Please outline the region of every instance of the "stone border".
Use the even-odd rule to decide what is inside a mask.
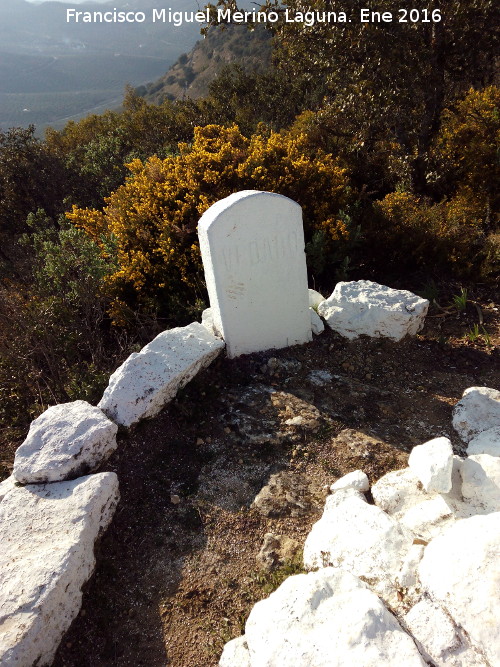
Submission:
[[[17,450],[13,474],[0,484],[0,613],[0,664],[7,666],[26,667],[50,665],[61,640],[81,608],[83,586],[91,576],[95,568],[94,545],[110,524],[119,499],[118,479],[115,473],[81,475],[83,469],[92,474],[116,448],[117,424],[128,428],[140,420],[155,415],[202,369],[209,365],[225,347],[224,342],[212,334],[201,324],[195,322],[185,327],[172,329],[161,333],[138,353],[132,354],[112,375],[98,408],[82,401],[52,406],[32,423],[28,437]]]

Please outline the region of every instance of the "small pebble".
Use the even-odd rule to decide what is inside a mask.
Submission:
[[[204,440],[201,438],[197,438],[196,443],[196,445],[202,445],[204,444]]]
[[[175,505],[178,505],[180,502],[180,497],[176,494],[171,494],[170,497],[171,503]]]

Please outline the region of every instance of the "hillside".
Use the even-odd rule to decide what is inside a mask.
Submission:
[[[127,11],[143,11],[148,19],[142,23],[78,23],[66,21],[66,10],[72,5],[58,2],[44,2],[32,4],[23,0],[10,1],[0,0],[0,128],[5,129],[12,126],[58,124],[71,118],[78,118],[89,113],[119,106],[125,85],[136,85],[154,78],[164,72],[183,50],[190,47],[199,35],[200,24],[187,23],[178,27],[168,23],[153,23],[149,17],[155,4],[150,0],[139,0],[129,3],[122,0],[112,3],[86,3],[78,5],[78,9],[84,11],[107,11],[127,7]],[[193,8],[193,0],[178,0],[175,4],[176,9],[188,10]]]
[[[178,99],[186,96],[196,99],[206,95],[210,83],[224,67],[230,64],[239,64],[247,71],[265,71],[271,62],[271,35],[260,26],[252,32],[244,26],[230,25],[223,28],[211,28],[204,39],[198,41],[189,53],[181,55],[172,67],[159,79],[137,89],[137,93],[143,97],[150,103],[160,104],[166,99]]]

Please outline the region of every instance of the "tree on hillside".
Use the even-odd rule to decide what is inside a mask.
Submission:
[[[500,20],[500,6],[493,0],[442,0],[438,5],[417,0],[411,4],[412,10],[401,10],[402,3],[395,0],[380,0],[376,6],[377,13],[392,12],[393,22],[360,22],[360,10],[367,5],[363,0],[346,0],[342,6],[351,22],[343,23],[316,23],[309,27],[303,22],[288,23],[281,21],[272,25],[276,35],[277,57],[281,67],[293,76],[304,75],[315,81],[326,80],[331,89],[332,114],[336,118],[330,130],[355,140],[367,151],[383,136],[398,143],[406,162],[411,189],[418,194],[428,194],[427,164],[428,152],[438,130],[443,108],[472,85],[482,87],[491,82],[495,71],[495,57],[498,53],[498,27]],[[282,13],[287,9],[290,15],[309,9],[320,12],[336,10],[330,0],[312,0],[306,9],[302,0],[268,0],[266,7]],[[234,0],[220,0],[218,4],[234,5]]]

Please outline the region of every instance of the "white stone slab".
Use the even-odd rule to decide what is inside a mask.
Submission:
[[[254,191],[242,191],[234,194],[216,203],[206,211],[200,220],[198,230],[207,286],[216,330],[220,332],[226,343],[228,356],[232,358],[243,354],[308,342],[312,339],[301,207],[295,202],[278,194]]]
[[[484,454],[500,457],[500,426],[496,426],[484,431],[483,431],[470,441],[467,448],[467,455]]]
[[[350,339],[356,338],[363,334],[373,337],[386,337],[398,341],[407,335],[414,335],[423,327],[428,308],[429,302],[406,290],[398,290],[366,280],[342,282],[337,284],[331,296],[318,305],[318,312],[333,330]]]
[[[453,412],[453,426],[457,431],[462,439],[467,443],[483,431],[488,430],[496,426],[500,426],[500,391],[492,388],[484,387],[470,387],[465,390],[461,399],[455,406]]]
[[[426,548],[419,569],[419,577],[424,590],[448,612],[456,625],[464,629],[472,642],[486,657],[491,665],[500,665],[500,626],[498,621],[500,617],[500,512],[460,520],[451,525],[442,535],[432,540]]]
[[[425,665],[413,641],[374,593],[358,578],[340,569],[326,568],[316,572],[288,577],[281,586],[266,599],[259,602],[253,607],[245,626],[245,637],[250,654],[250,664],[254,667],[403,667],[421,667]]]
[[[445,437],[437,437],[421,445],[415,446],[412,450],[409,457],[409,466],[422,483],[427,492],[447,493],[451,490],[452,484],[453,452],[451,441]]]
[[[15,454],[13,474],[16,480],[24,484],[35,484],[60,481],[78,477],[93,471],[110,456],[117,446],[116,435],[118,426],[107,418],[100,409],[81,400],[69,403],[61,404],[50,407],[31,423],[27,437]]]
[[[119,498],[117,476],[112,472],[81,477],[77,480],[13,488],[4,498],[0,506],[0,663],[4,667],[26,667],[50,665],[60,640],[81,608],[82,587],[91,575],[95,565],[93,549],[95,540],[109,525]]]
[[[110,377],[109,384],[98,406],[116,423],[128,427],[144,418],[154,416],[170,401],[174,398],[178,390],[183,387],[203,368],[209,365],[224,348],[224,342],[214,336],[201,323],[193,323],[185,327],[175,328],[161,333],[138,353],[132,354]]]

